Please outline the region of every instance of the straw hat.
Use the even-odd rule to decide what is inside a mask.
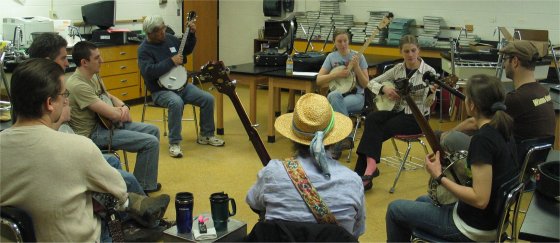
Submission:
[[[324,135],[323,143],[325,146],[337,143],[348,136],[352,129],[352,122],[350,118],[338,112],[334,112],[326,97],[316,94],[311,93],[301,96],[295,106],[293,113],[285,114],[277,118],[275,125],[275,129],[284,136],[297,143],[309,145],[313,138],[313,134],[318,131],[324,131],[329,125],[334,114],[334,123],[332,129]],[[302,132],[307,133],[307,135],[295,132],[293,125]]]

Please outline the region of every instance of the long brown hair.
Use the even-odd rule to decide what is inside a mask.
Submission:
[[[491,119],[489,124],[496,129],[507,139],[511,138],[513,131],[513,120],[505,111],[507,107],[504,105],[505,97],[505,92],[500,80],[495,77],[482,74],[478,74],[471,77],[468,82],[466,89],[466,95],[474,105],[481,116]]]

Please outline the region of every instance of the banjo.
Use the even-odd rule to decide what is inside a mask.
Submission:
[[[393,100],[388,97],[388,95],[382,94],[375,96],[374,102],[376,106],[378,111],[389,111],[393,110],[398,100]],[[445,85],[450,87],[456,85],[458,78],[454,76],[450,76],[442,79],[439,83],[443,83]],[[408,92],[415,92],[419,90],[423,89],[429,86],[428,84],[422,83],[408,88]],[[381,84],[384,86],[392,88],[396,88],[394,82],[390,81],[386,81]],[[434,99],[435,92],[427,96],[426,100],[432,101],[426,106],[431,106]],[[426,72],[425,76],[435,75],[430,72]],[[427,78],[422,78],[425,79]]]
[[[177,65],[170,70],[170,71],[163,75],[157,80],[160,86],[169,90],[180,90],[186,85],[187,81],[187,71],[183,65]],[[186,30],[184,34],[180,45],[178,53],[182,54],[187,41],[190,30],[189,25],[196,20],[197,15],[195,11],[190,11],[187,15],[187,21],[185,30]]]
[[[340,78],[334,79],[329,82],[329,91],[338,91],[343,94],[347,93],[351,91],[355,88],[356,82],[356,78],[353,72],[345,78]],[[390,13],[382,19],[379,24],[369,37],[364,43],[364,44],[356,55],[361,56],[381,29],[387,27],[393,18],[393,14]],[[329,72],[331,73],[338,72],[344,69],[352,70],[353,66],[352,62],[347,66],[341,65],[334,68]]]

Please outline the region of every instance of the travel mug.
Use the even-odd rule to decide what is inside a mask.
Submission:
[[[192,229],[193,215],[193,194],[189,192],[180,192],[176,194],[175,200],[176,216],[177,229],[178,233],[190,233]]]
[[[229,195],[222,192],[217,192],[219,193],[214,193],[210,195],[211,213],[215,228],[218,231],[223,231],[227,230],[227,226],[228,218],[236,214],[236,204],[234,199],[227,196]],[[232,213],[229,209],[229,205],[231,201],[231,205]]]

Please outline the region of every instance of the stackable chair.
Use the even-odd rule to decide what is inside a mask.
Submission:
[[[510,217],[515,217],[516,213],[516,208],[515,206],[519,200],[524,187],[524,184],[520,182],[518,177],[514,177],[499,187],[498,192],[501,197],[499,201],[492,210],[496,213],[500,215],[497,227],[495,241],[498,242],[503,242],[508,239],[506,231],[509,226]],[[414,229],[411,238],[411,242],[447,242],[449,241],[433,235],[432,235],[420,229]],[[511,227],[515,227],[512,224]]]
[[[23,210],[15,207],[9,206],[2,206],[0,209],[1,218],[0,216],[0,233],[2,241],[23,242],[35,242],[36,238],[34,233],[34,229],[31,217]]]
[[[160,106],[156,104],[152,100],[148,101],[148,91],[144,82],[144,101],[142,113],[141,122],[148,121],[155,121],[163,123],[164,131],[163,135],[167,137],[167,108]],[[158,108],[162,109],[162,119],[150,120],[145,119],[145,116],[147,107]],[[183,118],[182,121],[193,121],[195,125],[196,136],[198,139],[199,132],[197,115],[195,106],[191,104],[193,112],[193,118]],[[198,82],[198,86],[200,87],[201,83],[200,84],[199,73],[190,73],[188,78],[191,78],[193,84],[195,84],[195,81]]]

